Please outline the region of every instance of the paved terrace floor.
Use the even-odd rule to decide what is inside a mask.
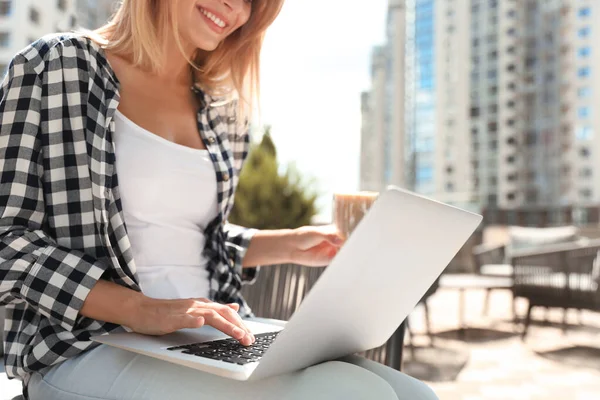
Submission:
[[[589,400],[600,399],[600,313],[582,312],[582,325],[573,311],[569,316],[569,328],[564,335],[561,329],[562,311],[553,309],[547,316],[549,322],[543,323],[545,314],[543,310],[534,311],[533,317],[537,322],[531,326],[527,342],[522,342],[514,325],[510,320],[510,295],[505,291],[496,291],[492,294],[489,317],[482,317],[483,291],[474,290],[466,293],[466,320],[470,328],[465,331],[465,340],[460,339],[456,330],[458,318],[458,292],[442,288],[429,299],[434,345],[429,347],[429,339],[421,334],[425,328],[422,307],[417,308],[411,316],[411,323],[415,336],[414,353],[406,347],[404,371],[428,382],[442,400]],[[6,380],[4,372],[0,368],[0,400],[8,400],[20,392],[20,382]],[[518,303],[520,312],[524,314],[526,303]]]
[[[547,314],[543,309],[533,310],[533,321],[525,342],[521,341],[519,334],[521,328],[510,321],[510,311],[511,297],[507,291],[492,291],[489,316],[483,318],[484,291],[474,290],[466,293],[466,317],[468,328],[465,332],[465,339],[461,340],[457,332],[458,310],[458,292],[448,289],[441,289],[428,300],[434,336],[433,346],[429,347],[429,340],[421,334],[425,328],[422,306],[415,310],[410,319],[415,335],[415,346],[413,354],[409,349],[405,349],[404,371],[429,383],[441,400],[591,400],[600,399],[600,313],[581,312],[581,323],[577,313],[571,309],[568,320],[569,325],[565,334],[561,328],[562,310],[551,310]],[[525,300],[517,303],[519,314],[525,315],[527,304]]]

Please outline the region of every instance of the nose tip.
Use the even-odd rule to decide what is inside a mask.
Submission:
[[[222,0],[222,1],[225,6],[231,10],[236,11],[241,8],[243,0]]]

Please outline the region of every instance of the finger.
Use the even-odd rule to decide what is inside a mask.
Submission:
[[[180,316],[178,316],[175,322],[176,325],[174,331],[187,328],[189,329],[193,329],[202,327],[205,323],[205,318],[201,316],[196,316],[188,314],[183,314]]]
[[[336,246],[341,246],[344,242],[345,241],[343,237],[338,233],[333,233],[335,234],[330,234],[326,236],[327,241]]]
[[[254,342],[255,339],[250,330],[244,323],[242,319],[237,312],[237,310],[235,310],[229,305],[225,305],[214,302],[208,303],[202,303],[200,308],[208,308],[214,310],[223,316],[227,320],[245,331],[246,335],[248,335],[251,341]],[[236,304],[235,306],[239,311],[239,305]]]
[[[250,337],[251,341],[254,342],[254,337],[250,330],[245,324],[242,319],[237,312],[237,310],[235,310],[228,305],[223,305],[214,303],[214,309],[222,315],[226,319],[230,322],[245,330],[246,334]],[[239,309],[239,304],[237,308]]]
[[[240,308],[240,305],[236,303],[231,303],[226,305],[228,306],[234,310],[234,311],[238,312]]]
[[[242,344],[247,346],[252,343],[250,339],[247,335],[245,330],[232,323],[226,319],[220,314],[216,310],[208,309],[203,310],[198,312],[203,314],[207,324],[236,339]]]

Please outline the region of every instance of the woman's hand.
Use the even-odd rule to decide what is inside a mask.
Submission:
[[[337,253],[344,242],[344,240],[337,230],[332,224],[327,226],[306,226],[293,230],[290,234],[290,241],[292,248],[290,256],[292,263],[308,266],[322,267],[328,265],[332,259]]]
[[[204,325],[209,325],[236,339],[242,344],[247,346],[253,344],[255,339],[238,314],[239,304],[222,305],[205,299],[185,299],[167,300],[155,299],[140,295],[135,306],[136,312],[132,313],[130,320],[126,325],[135,332],[150,335],[162,335],[186,328],[198,328]]]

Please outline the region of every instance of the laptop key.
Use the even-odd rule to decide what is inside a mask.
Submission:
[[[193,355],[240,365],[246,364],[259,361],[276,337],[279,332],[275,333],[255,334],[256,342],[249,346],[244,346],[234,339],[225,339],[209,342],[195,343],[168,348],[168,350],[181,350],[185,354]]]

